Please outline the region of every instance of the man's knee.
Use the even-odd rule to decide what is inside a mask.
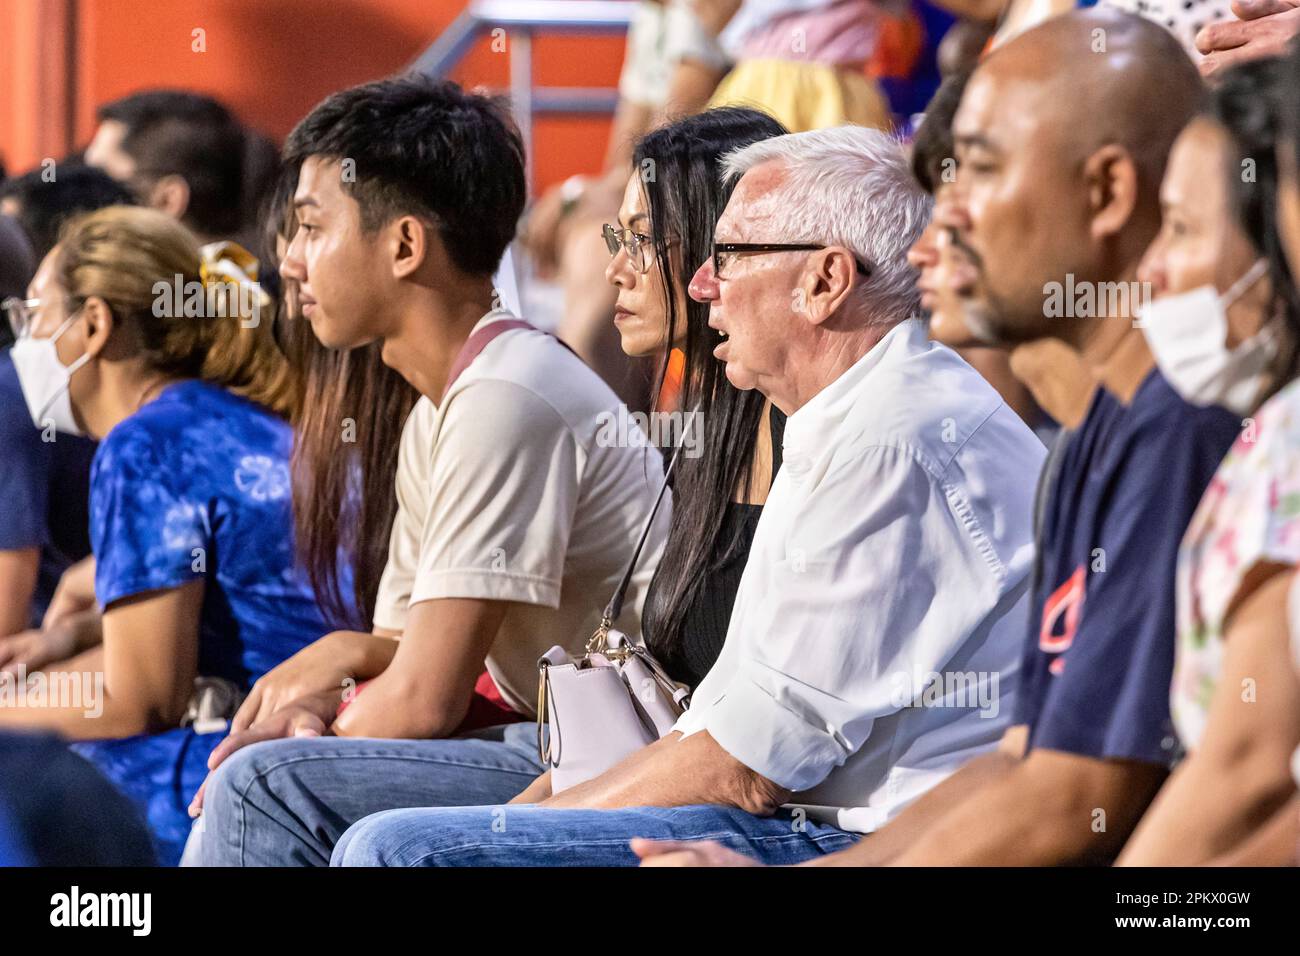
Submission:
[[[225,759],[208,780],[204,800],[204,815],[212,814],[221,818],[230,810],[237,811],[251,794],[268,787],[268,782],[276,771],[292,764],[296,755],[304,750],[304,741],[291,738],[260,742],[244,747]]]

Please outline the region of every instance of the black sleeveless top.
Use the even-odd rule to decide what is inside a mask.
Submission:
[[[715,559],[707,582],[697,593],[683,620],[682,639],[670,650],[657,647],[651,634],[645,634],[646,643],[670,677],[693,688],[697,686],[714,664],[723,646],[741,576],[747,561],[763,506],[732,502],[727,504],[723,522],[715,543]],[[782,441],[786,416],[774,407],[770,411],[772,446],[772,475],[773,481],[782,461]],[[657,571],[649,586],[645,602],[647,607],[653,606],[660,583]],[[724,554],[734,540],[735,544],[728,557]]]

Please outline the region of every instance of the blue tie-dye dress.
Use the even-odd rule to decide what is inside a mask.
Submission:
[[[229,679],[246,691],[259,677],[330,629],[307,581],[294,562],[289,462],[292,444],[291,426],[263,407],[206,382],[189,380],[168,386],[156,399],[114,428],[99,446],[91,472],[90,531],[96,562],[96,595],[102,607],[143,592],[174,588],[201,577],[205,583],[199,639],[198,675]],[[176,863],[190,828],[187,806],[205,777],[207,757],[226,732],[199,734],[189,727],[120,740],[88,742],[73,745],[143,808],[164,863]]]

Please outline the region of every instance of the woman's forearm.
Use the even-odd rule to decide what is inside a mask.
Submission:
[[[31,625],[31,601],[37,585],[40,551],[36,548],[0,551],[0,636],[6,636],[22,632]]]
[[[1120,865],[1202,865],[1242,842],[1260,821],[1275,812],[1294,790],[1289,771],[1290,756],[1299,741],[1294,732],[1300,712],[1300,697],[1292,669],[1287,637],[1287,596],[1291,578],[1289,565],[1256,565],[1252,577],[1260,582],[1240,602],[1224,627],[1223,654],[1218,681],[1208,708],[1205,732],[1189,756],[1169,778],[1119,857]]]
[[[106,690],[103,669],[60,668],[31,674],[26,682],[0,679],[0,727],[53,731],[73,740],[122,738],[158,729],[145,709],[138,702],[110,696]]]
[[[1248,761],[1240,765],[1225,765],[1206,752],[1193,753],[1167,782],[1116,862],[1121,866],[1202,866],[1247,838],[1257,820],[1267,819],[1293,790],[1283,764],[1277,773],[1269,772],[1262,761]]]
[[[1230,867],[1255,866],[1295,866],[1300,860],[1300,794],[1296,794],[1249,837],[1226,853],[1210,861],[1207,865]]]

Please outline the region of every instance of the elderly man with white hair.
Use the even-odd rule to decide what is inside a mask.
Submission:
[[[332,862],[344,865],[635,865],[632,838],[714,840],[765,864],[801,862],[848,846],[998,741],[1012,716],[1013,681],[1027,623],[1026,593],[1032,552],[1030,502],[1045,449],[993,389],[952,351],[928,340],[906,254],[929,218],[928,199],[913,182],[898,142],[875,130],[841,127],[765,140],[729,156],[729,175],[740,179],[715,232],[714,255],[695,273],[690,294],[710,304],[710,325],[720,332],[716,353],[736,387],[758,389],[787,415],[783,462],[759,522],[722,652],[672,733],[595,778],[534,805],[389,811],[366,818],[345,833]]]

